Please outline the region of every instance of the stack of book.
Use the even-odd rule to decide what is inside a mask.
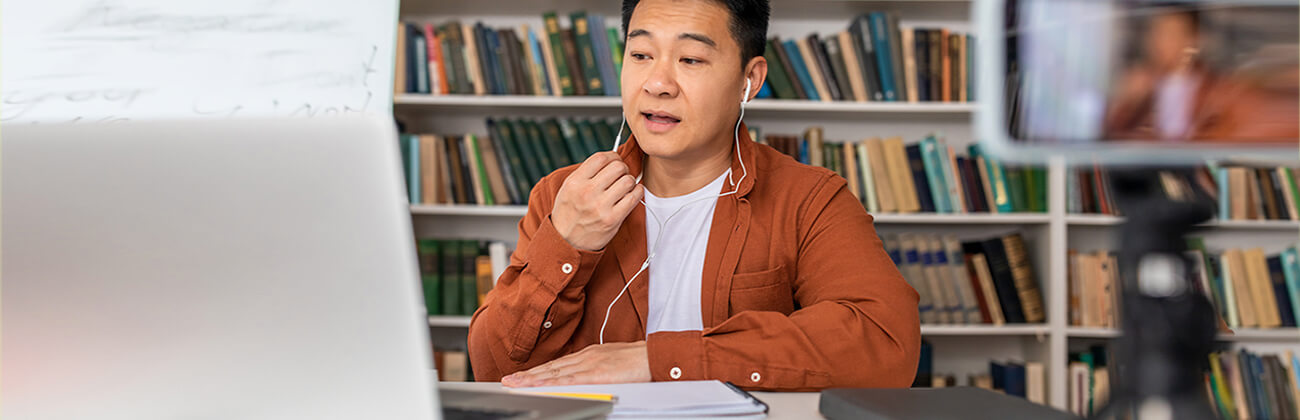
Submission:
[[[1296,247],[1292,246],[1277,255],[1267,255],[1259,248],[1243,249],[1230,249],[1220,252],[1212,252],[1206,249],[1203,238],[1190,238],[1188,258],[1192,265],[1194,287],[1212,301],[1222,320],[1231,328],[1265,328],[1296,327],[1300,316],[1300,265]],[[1119,317],[1118,298],[1122,290],[1118,265],[1114,255],[1108,251],[1081,253],[1071,250],[1068,259],[1069,305],[1070,323],[1075,326],[1115,328]]]
[[[1116,364],[1107,362],[1111,359],[1109,351],[1105,346],[1096,345],[1083,352],[1073,352],[1068,355],[1068,402],[1067,407],[1069,412],[1084,417],[1092,416],[1104,407],[1109,398],[1111,377],[1115,377],[1117,369]]]
[[[509,251],[504,243],[467,240],[419,239],[416,246],[425,304],[428,315],[469,316],[480,307],[486,295],[509,264]]]
[[[559,168],[584,161],[590,155],[605,148],[606,141],[611,143],[618,129],[617,124],[601,119],[550,118],[541,120],[488,118],[486,123],[490,136],[442,136],[430,134],[404,134],[399,137],[410,202],[414,204],[464,204],[493,205],[526,204],[532,187],[543,177]]]
[[[919,307],[921,322],[925,324],[973,324],[1040,323],[1045,322],[1043,299],[1021,234],[1015,233],[1005,236],[961,242],[951,235],[946,236],[919,234],[881,234],[884,247],[904,277],[920,296]]]
[[[767,134],[762,142],[804,163],[831,169],[847,180],[849,189],[871,213],[970,213],[1047,212],[1047,188],[1046,169],[1041,167],[1008,167],[983,153],[980,145],[974,144],[968,147],[969,154],[960,155],[939,136],[931,135],[912,144],[904,144],[902,137],[872,138],[858,142],[832,142],[824,140],[821,127],[811,127],[800,136]]]
[[[544,12],[540,31],[525,25],[512,28],[488,28],[480,22],[470,26],[454,20],[439,25],[411,22],[398,25],[394,93],[493,95],[574,96],[618,96],[625,40],[616,24],[610,24],[604,15],[578,10],[565,18],[553,12]],[[768,78],[760,88],[757,97],[825,101],[969,102],[974,100],[973,75],[974,40],[970,35],[942,28],[928,28],[900,25],[895,13],[875,12],[856,16],[845,30],[823,37],[813,34],[803,39],[768,39],[764,56],[769,64]]]
[[[951,374],[937,374],[933,372],[933,346],[927,341],[923,340],[917,374],[912,387],[928,387],[935,388],[961,386],[971,386],[1001,392],[1010,395],[1021,397],[1038,404],[1046,404],[1045,385],[1046,379],[1044,364],[1039,362],[1003,361],[990,361],[988,373],[968,374],[966,384],[959,384],[956,376]]]
[[[515,28],[490,28],[481,23],[469,25],[454,20],[437,26],[427,23],[403,23],[398,25],[394,93],[561,96],[618,96],[623,53],[623,37],[616,26],[607,24],[606,16],[578,11],[568,15],[571,25],[563,28],[555,11],[543,14],[543,30],[535,31],[525,24]]]
[[[824,36],[812,34],[802,39],[769,38],[764,55],[768,65],[768,77],[759,94],[759,98],[799,99],[820,101],[953,102],[969,102],[974,100],[973,75],[974,40],[971,36],[946,29],[900,26],[898,16],[894,13],[874,12],[856,16],[845,30]]]
[[[1206,390],[1220,417],[1224,419],[1300,419],[1300,359],[1289,350],[1279,355],[1260,355],[1241,349],[1238,353],[1227,352],[1211,354],[1209,360],[1210,370],[1206,375]]]
[[[1221,220],[1300,220],[1300,212],[1297,207],[1300,200],[1300,168],[1256,166],[1237,163],[1226,163],[1192,169],[1157,171],[1161,190],[1170,199],[1181,201],[1203,200],[1217,203],[1217,218]],[[1079,168],[1067,172],[1067,208],[1070,213],[1088,213],[1120,216],[1110,184],[1111,175],[1107,169],[1094,165],[1093,167]]]
[[[469,360],[466,351],[462,349],[449,349],[445,350],[434,347],[433,359],[440,382],[465,382],[474,380],[469,364]]]

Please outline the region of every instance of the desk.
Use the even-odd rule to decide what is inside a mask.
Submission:
[[[819,393],[811,392],[752,392],[754,396],[765,402],[769,407],[768,420],[797,420],[822,418],[818,411]],[[456,382],[439,382],[438,388],[484,391],[499,391],[503,388],[499,383],[477,382],[460,383]]]

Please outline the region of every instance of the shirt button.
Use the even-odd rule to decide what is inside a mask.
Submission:
[[[753,372],[750,377],[751,381],[754,382],[758,382],[761,380],[761,376],[759,372]]]
[[[678,367],[673,367],[670,371],[670,377],[673,379],[678,379],[681,377],[682,373],[681,369]]]
[[[566,274],[570,274],[573,272],[573,268],[572,264],[568,263],[564,263],[561,268],[563,273]]]
[[[548,329],[552,327],[552,323],[551,321],[547,321],[543,323],[543,328]]]

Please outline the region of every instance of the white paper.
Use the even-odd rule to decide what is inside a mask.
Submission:
[[[551,387],[522,388],[518,391],[529,392],[589,393],[616,395],[617,399],[611,417],[701,417],[724,416],[730,418],[738,416],[756,416],[761,419],[765,408],[747,396],[737,392],[721,382],[716,381],[693,381],[563,386]]]
[[[137,119],[215,117],[305,117],[346,113],[391,114],[393,55],[397,16],[397,0],[6,0],[0,20],[0,69],[1,122],[107,122]]]

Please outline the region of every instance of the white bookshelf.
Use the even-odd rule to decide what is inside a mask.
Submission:
[[[964,240],[991,237],[1012,232],[1022,232],[1046,306],[1047,322],[1034,325],[923,325],[921,334],[935,345],[935,372],[955,374],[962,382],[968,373],[987,372],[989,360],[1016,360],[1042,362],[1046,369],[1048,402],[1063,410],[1067,403],[1067,353],[1088,341],[1109,342],[1119,335],[1116,330],[1080,328],[1067,325],[1067,249],[1114,249],[1122,217],[1066,214],[1066,166],[1057,158],[1048,167],[1048,212],[1000,214],[873,214],[879,233],[907,232],[953,234]],[[798,134],[811,125],[823,126],[826,139],[856,141],[868,136],[901,136],[910,143],[931,133],[941,133],[950,145],[961,148],[975,140],[971,118],[978,112],[977,105],[957,103],[876,103],[755,100],[747,108],[746,123],[766,134]],[[575,97],[428,95],[403,94],[395,97],[394,112],[413,131],[444,133],[485,133],[484,118],[501,116],[619,118],[619,97]],[[940,26],[969,29],[969,0],[913,1],[827,1],[773,0],[773,20],[768,36],[801,37],[813,32],[825,34],[845,29],[852,15],[873,10],[898,11],[903,26]],[[608,27],[618,27],[618,3],[601,0],[559,0],[544,2],[493,0],[461,2],[410,0],[402,3],[403,20],[443,22],[452,19],[501,27],[528,24],[532,29],[541,28],[541,13],[556,9],[566,23],[568,12],[581,9],[606,14]],[[482,238],[515,243],[518,223],[527,210],[525,206],[417,205],[410,207],[416,233],[419,237]],[[1215,221],[1206,225],[1206,244],[1213,248],[1262,246],[1272,253],[1295,241],[1300,231],[1300,222]],[[1232,345],[1300,350],[1300,329],[1242,330],[1220,339]],[[434,340],[460,341],[462,347],[470,317],[430,316],[429,322]]]

